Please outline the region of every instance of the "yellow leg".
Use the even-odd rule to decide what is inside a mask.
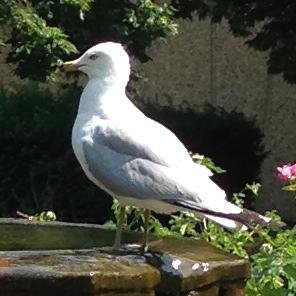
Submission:
[[[124,223],[125,223],[125,206],[120,206],[119,221],[118,220],[117,226],[115,238],[113,248],[114,250],[118,250],[120,248],[121,244],[122,231]]]
[[[148,250],[148,244],[149,224],[149,217],[150,219],[151,211],[146,209],[144,211],[144,228],[143,241],[142,250],[145,252],[149,251]]]

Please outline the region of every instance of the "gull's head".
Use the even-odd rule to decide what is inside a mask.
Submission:
[[[64,67],[65,71],[74,71],[78,70],[83,72],[88,75],[90,79],[96,78],[101,79],[108,83],[118,83],[126,85],[129,79],[130,71],[129,57],[123,47],[120,43],[110,42],[106,42],[104,43],[100,43],[88,49],[82,56],[75,60],[64,63]]]

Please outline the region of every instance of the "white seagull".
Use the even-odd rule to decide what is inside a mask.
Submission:
[[[129,79],[130,71],[129,57],[120,43],[107,42],[98,44],[90,48],[78,59],[64,63],[65,71],[79,70],[87,74],[89,80],[81,95],[79,107],[72,133],[72,145],[76,156],[85,173],[90,180],[118,200],[121,207],[119,220],[115,237],[114,248],[120,247],[125,205],[131,205],[145,209],[145,226],[144,249],[147,245],[147,232],[150,210],[160,213],[169,214],[178,211],[191,211],[199,217],[205,217],[229,229],[245,229],[253,224],[267,225],[270,219],[247,209],[243,209],[227,201],[225,192],[210,179],[211,173],[206,167],[193,162],[187,150],[174,133],[159,123],[145,116],[126,96],[125,89]]]

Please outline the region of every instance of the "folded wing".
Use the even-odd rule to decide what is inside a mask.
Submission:
[[[110,192],[117,196],[132,198],[142,200],[155,200],[178,206],[181,209],[187,209],[209,218],[227,227],[234,228],[240,228],[243,223],[240,218],[242,209],[228,202],[225,198],[225,192],[216,185],[209,177],[209,172],[205,167],[194,164],[185,148],[175,135],[159,124],[156,129],[150,126],[150,134],[141,134],[141,125],[134,127],[128,127],[105,120],[99,120],[93,130],[91,136],[83,141],[83,152],[90,172],[99,183]]]

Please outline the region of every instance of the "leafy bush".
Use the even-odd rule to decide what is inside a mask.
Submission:
[[[11,35],[0,43],[1,45],[10,44],[9,50],[8,61],[16,64],[16,73],[21,77],[26,77],[39,81],[43,81],[54,72],[61,62],[61,58],[75,54],[79,50],[83,51],[96,43],[106,40],[114,40],[124,43],[139,59],[148,61],[148,57],[145,52],[146,48],[155,38],[176,34],[177,27],[173,19],[175,11],[172,6],[166,3],[156,3],[150,0],[73,0],[54,1],[44,0],[1,0],[0,5],[0,24],[8,27]]]
[[[109,210],[111,203],[111,198],[89,182],[82,171],[75,157],[71,147],[71,130],[77,110],[78,100],[81,91],[77,89],[70,89],[53,94],[48,89],[44,89],[35,84],[16,87],[12,90],[0,90],[0,143],[0,216],[15,216],[17,210],[30,214],[34,214],[46,210],[52,210],[56,212],[59,220],[80,221],[102,223],[110,216]]]
[[[0,4],[0,24],[4,24],[9,27],[11,36],[5,43],[9,43],[11,46],[7,61],[11,63],[17,63],[16,72],[21,78],[26,77],[30,77],[36,80],[43,80],[56,69],[60,62],[60,57],[77,52],[77,50],[73,44],[67,40],[68,36],[58,27],[51,27],[47,25],[46,21],[37,14],[32,8],[32,3],[27,3],[30,1],[4,0]]]

